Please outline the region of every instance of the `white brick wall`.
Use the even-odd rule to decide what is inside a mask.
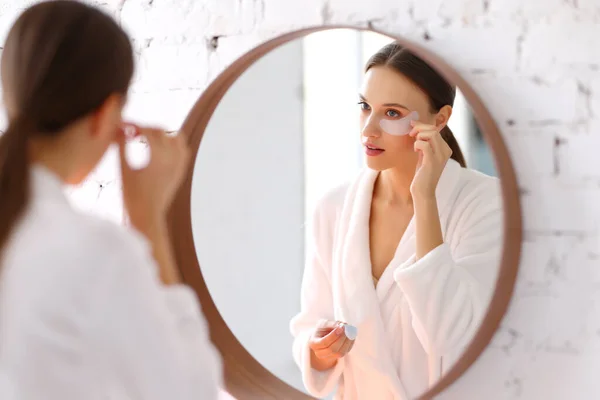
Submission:
[[[325,23],[350,23],[363,26],[370,22],[374,27],[406,36],[438,52],[468,78],[481,95],[504,132],[504,137],[516,164],[523,201],[526,238],[518,284],[510,311],[493,343],[477,364],[442,397],[450,399],[592,399],[600,397],[600,282],[600,155],[600,48],[596,45],[600,34],[600,0],[355,0],[94,0],[117,17],[135,40],[140,65],[128,113],[136,119],[157,122],[176,130],[203,88],[232,60],[261,41],[294,28]],[[81,201],[101,213],[118,219],[121,212],[113,169],[103,167],[78,195]],[[4,40],[6,31],[19,9],[32,1],[0,0],[0,39]],[[207,45],[212,37],[220,37],[216,50]]]

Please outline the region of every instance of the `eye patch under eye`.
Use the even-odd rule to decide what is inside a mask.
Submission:
[[[417,111],[413,111],[405,117],[400,119],[395,120],[383,119],[380,120],[380,126],[385,133],[396,136],[402,136],[408,134],[412,129],[411,124],[410,126],[411,121],[419,119],[419,115]]]

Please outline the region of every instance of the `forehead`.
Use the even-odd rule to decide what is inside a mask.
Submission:
[[[427,98],[424,92],[411,81],[400,73],[388,67],[378,66],[370,69],[364,76],[360,92],[366,99],[370,105],[374,106],[391,103],[397,103],[413,109],[421,109],[428,104]]]

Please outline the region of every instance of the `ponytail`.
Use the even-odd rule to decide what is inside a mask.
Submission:
[[[10,123],[8,128],[4,134],[0,137],[0,258],[2,254],[11,233],[16,223],[24,212],[29,200],[29,180],[27,126],[27,122],[16,120]]]
[[[451,159],[456,161],[462,166],[460,167],[466,168],[466,162],[464,156],[460,147],[450,128],[446,125],[440,132],[441,135],[451,149],[452,151]]]
[[[30,168],[29,143],[34,134],[49,141],[59,137],[67,126],[95,111],[113,94],[126,96],[134,73],[134,55],[131,42],[127,34],[110,15],[81,1],[61,1],[37,2],[23,11],[7,33],[0,60],[0,78],[6,106],[10,105],[9,125],[7,131],[0,135],[0,257],[17,223],[28,207],[30,196]]]

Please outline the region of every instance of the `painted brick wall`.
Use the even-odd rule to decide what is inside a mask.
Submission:
[[[139,67],[127,113],[136,120],[160,123],[168,129],[177,129],[203,88],[231,61],[258,43],[277,34],[309,25],[344,23],[374,27],[408,37],[441,54],[471,82],[483,98],[501,128],[517,169],[524,210],[525,238],[523,259],[516,292],[508,315],[490,347],[472,369],[441,398],[456,399],[593,399],[600,398],[600,247],[599,233],[600,223],[600,48],[597,44],[600,33],[600,0],[355,0],[109,0],[92,2],[113,13],[134,38]],[[119,185],[109,159],[95,176],[73,194],[82,206],[110,218],[120,219]],[[32,2],[22,0],[0,0],[0,36],[2,40],[20,8]]]

